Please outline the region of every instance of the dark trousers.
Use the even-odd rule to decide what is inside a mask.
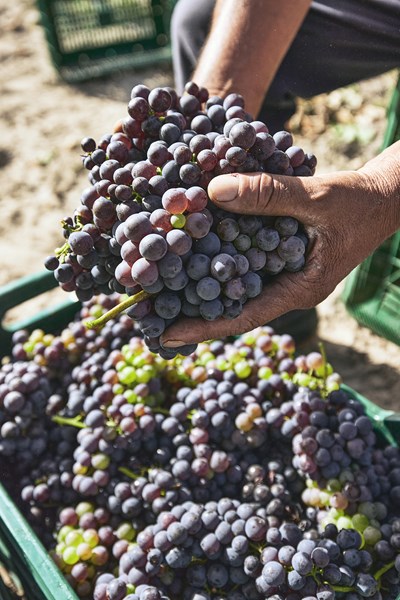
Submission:
[[[295,97],[308,98],[365,79],[373,77],[400,66],[400,0],[315,0],[312,5],[292,45],[282,63],[269,89],[258,117],[268,125],[271,131],[283,129],[286,121],[295,111]],[[174,73],[177,90],[181,92],[185,83],[190,80],[199,55],[208,33],[215,0],[178,0],[173,14],[171,28]],[[268,35],[268,23],[264,34]]]

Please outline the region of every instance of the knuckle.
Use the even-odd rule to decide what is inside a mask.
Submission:
[[[245,185],[248,189],[248,194],[244,193],[245,198],[247,196],[251,203],[251,209],[254,214],[263,214],[266,210],[269,204],[271,197],[274,192],[274,180],[270,175],[263,173],[246,176]]]

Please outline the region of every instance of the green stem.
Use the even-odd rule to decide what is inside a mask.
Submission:
[[[319,346],[320,352],[323,358],[324,364],[324,371],[323,378],[324,390],[326,394],[326,383],[328,375],[327,358],[325,344],[324,346],[323,342],[319,342]]]
[[[62,258],[67,255],[70,250],[70,246],[68,241],[67,241],[60,247],[55,249],[55,255],[58,259]]]
[[[392,568],[394,566],[395,562],[394,561],[386,565],[379,570],[374,574],[375,579],[378,580],[380,579],[382,575]]]
[[[134,480],[138,479],[141,475],[139,474],[135,474],[133,471],[126,467],[120,467],[119,466],[118,471],[130,478]]]
[[[56,415],[52,417],[53,421],[60,425],[67,425],[72,426],[78,428],[85,428],[86,426],[80,419],[80,417],[69,418]]]
[[[194,558],[192,557],[190,565],[191,564],[205,564],[207,563],[207,559]]]
[[[354,588],[343,586],[331,586],[334,591],[347,593],[348,592],[353,592],[354,590]]]
[[[136,294],[121,302],[98,318],[92,321],[87,321],[83,324],[89,329],[95,329],[103,327],[108,321],[116,317],[122,312],[137,303],[150,297],[152,295],[142,290]]]
[[[153,408],[152,411],[153,413],[162,414],[168,416],[170,415],[170,411],[167,409],[162,408],[160,407],[156,407],[158,408]]]
[[[83,227],[83,223],[80,217],[78,215],[75,219],[76,224],[72,226],[71,226],[66,222],[68,221],[62,220],[61,223],[62,227],[70,234],[74,232],[80,231]]]
[[[61,224],[64,230],[68,232],[68,235],[77,231],[81,231],[84,225],[80,217],[78,215],[75,220],[77,225],[71,226],[64,220],[61,221]],[[71,250],[68,239],[63,245],[55,250],[55,256],[60,259],[64,259],[64,258]]]

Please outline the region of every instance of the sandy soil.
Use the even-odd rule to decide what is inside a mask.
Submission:
[[[0,285],[41,270],[44,257],[51,253],[61,240],[59,221],[71,213],[79,201],[80,191],[88,184],[80,162],[80,139],[87,135],[97,138],[111,130],[115,121],[124,115],[131,87],[141,81],[151,86],[172,84],[171,72],[164,68],[116,74],[105,80],[69,85],[59,80],[51,65],[38,13],[33,0],[17,0],[12,3],[0,0],[0,118],[1,126],[0,151]],[[319,159],[319,173],[339,169],[356,169],[377,152],[382,141],[385,124],[385,109],[396,77],[393,72],[379,78],[301,103],[290,125],[298,144],[308,151],[314,151]],[[400,398],[400,348],[360,326],[347,313],[340,298],[342,286],[318,307],[319,317],[318,339],[311,340],[307,346],[316,350],[319,339],[324,342],[329,359],[346,383],[380,405],[397,409]],[[54,300],[41,299],[35,301],[34,310]],[[19,318],[26,307],[14,311],[13,317]]]

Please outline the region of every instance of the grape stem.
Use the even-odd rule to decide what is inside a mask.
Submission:
[[[139,474],[134,472],[130,469],[122,466],[118,468],[118,471],[130,478],[134,480],[139,479],[137,478],[141,477],[146,474],[147,470],[148,469],[142,469]]]
[[[68,237],[72,233],[82,230],[83,226],[83,222],[78,215],[75,220],[76,224],[75,226],[71,226],[64,220],[60,221],[63,228],[68,234]],[[55,250],[55,256],[63,262],[63,261],[70,251],[71,250],[69,242],[68,243],[68,239],[63,245]]]
[[[379,580],[384,573],[385,573],[393,567],[395,563],[393,560],[392,562],[391,562],[380,569],[374,574],[375,579]]]
[[[69,418],[60,416],[61,415],[56,415],[52,417],[52,421],[60,425],[67,425],[72,426],[78,428],[84,428],[87,426],[81,421],[80,417]]]
[[[65,258],[65,257],[68,253],[70,250],[70,246],[68,241],[67,241],[60,247],[55,249],[55,256],[59,259]]]
[[[328,375],[328,370],[327,357],[325,345],[321,342],[319,342],[319,346],[320,352],[323,358],[324,366],[323,382],[325,394],[327,394],[326,385],[326,383]]]
[[[156,407],[158,408],[154,408],[153,411],[155,413],[162,414],[168,416],[170,413],[168,409],[165,409],[161,407]]]
[[[121,302],[98,318],[92,321],[87,321],[83,324],[89,329],[97,329],[102,327],[109,321],[114,318],[118,315],[125,310],[129,308],[133,305],[150,297],[152,294],[149,293],[142,290],[136,294]]]
[[[68,232],[68,234],[82,230],[83,226],[83,222],[79,216],[75,216],[75,223],[77,223],[73,226],[70,226],[66,220],[62,220],[61,223],[62,227]]]

